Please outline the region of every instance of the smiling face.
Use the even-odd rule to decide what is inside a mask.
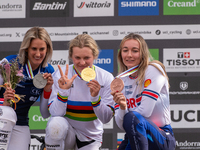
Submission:
[[[28,60],[29,60],[33,71],[38,68],[43,61],[46,55],[47,51],[47,44],[43,40],[36,38],[37,39],[33,39],[31,42],[29,47],[27,51],[28,53]]]
[[[80,72],[85,68],[89,66],[92,67],[94,59],[95,59],[93,55],[92,50],[88,47],[78,48],[80,47],[73,47],[72,58],[73,63],[76,69]]]
[[[121,54],[122,60],[125,66],[129,69],[140,64],[140,45],[138,41],[133,39],[132,39],[125,41],[123,45],[121,50]]]

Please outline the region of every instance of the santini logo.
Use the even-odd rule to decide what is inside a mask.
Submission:
[[[33,10],[64,10],[66,6],[67,2],[63,3],[55,2],[51,3],[53,4],[47,3],[36,2],[34,5]]]
[[[168,6],[171,7],[196,7],[196,0],[195,0],[192,2],[175,2],[172,0],[171,0],[168,2]]]
[[[107,1],[104,3],[91,2],[86,4],[85,2],[81,2],[80,6],[76,6],[80,9],[83,8],[85,6],[87,8],[103,8],[108,7],[109,8],[111,4],[112,3],[108,3]]]
[[[132,2],[128,1],[122,1],[121,3],[121,7],[156,7],[157,6],[157,2],[155,1],[130,1]]]

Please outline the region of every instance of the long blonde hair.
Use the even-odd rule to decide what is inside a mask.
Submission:
[[[127,70],[128,69],[123,62],[121,52],[122,52],[122,48],[124,44],[127,40],[132,40],[130,39],[137,40],[140,46],[140,50],[139,48],[140,54],[140,62],[138,70],[138,75],[137,80],[140,88],[142,87],[144,80],[145,76],[145,72],[149,64],[157,68],[162,74],[164,76],[168,79],[168,78],[167,74],[165,70],[165,66],[159,61],[155,60],[153,60],[153,58],[150,53],[149,50],[148,46],[146,42],[143,38],[143,37],[137,34],[131,33],[129,34],[123,38],[120,44],[120,49],[118,53],[117,59],[119,67],[119,74]],[[156,63],[160,65],[163,69],[165,74],[163,74],[163,72],[153,63]]]
[[[45,41],[45,42],[47,46],[47,52],[45,57],[42,63],[42,67],[46,67],[48,62],[50,62],[51,58],[52,58],[53,50],[52,42],[48,33],[44,28],[40,27],[33,27],[29,29],[26,33],[21,44],[18,57],[19,57],[19,62],[23,65],[27,63],[28,61],[28,53],[27,51],[30,45],[32,40],[37,38],[41,40]]]

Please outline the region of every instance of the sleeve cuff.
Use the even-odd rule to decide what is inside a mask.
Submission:
[[[59,91],[58,91],[60,95],[64,96],[68,95],[68,90],[59,88]]]
[[[50,99],[49,98],[51,94],[52,90],[52,88],[50,92],[45,92],[47,91],[43,90],[44,91],[44,95],[42,96],[46,99]]]
[[[124,116],[127,112],[128,114],[128,109],[127,108],[124,110],[123,110],[119,108],[118,113],[119,118],[120,118],[122,121]]]
[[[95,102],[99,101],[99,97],[101,96],[97,95],[96,97],[92,97],[91,95],[91,102]]]

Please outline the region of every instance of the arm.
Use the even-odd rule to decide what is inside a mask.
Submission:
[[[148,82],[151,84],[145,84],[147,85],[142,92],[141,99],[141,103],[134,111],[138,112],[143,116],[147,118],[150,117],[153,111],[158,98],[160,96],[160,92],[162,89],[162,88],[166,82],[167,79],[160,73],[158,69],[157,69],[153,66],[149,66],[147,70],[145,75],[145,79],[146,83]],[[160,70],[162,70],[161,66],[160,68],[159,66]]]
[[[127,103],[126,98],[123,93],[116,91],[116,92],[114,91],[110,93],[113,95],[113,99],[115,102],[115,119],[116,123],[121,130],[125,130],[123,128],[123,120],[124,116],[128,111],[127,107]]]
[[[70,79],[68,79],[68,65],[66,65],[66,69],[62,68],[59,66],[58,65],[59,70],[56,71],[53,76],[54,82],[52,89],[52,93],[49,99],[49,105],[50,114],[53,116],[64,116],[66,112],[68,96],[70,92],[70,88],[73,82],[77,75],[75,75]],[[65,74],[62,73],[65,72]]]
[[[93,108],[94,111],[99,120],[101,120],[102,123],[108,123],[110,121],[114,114],[114,102],[112,98],[110,87],[110,83],[112,82],[113,78],[113,77],[111,74],[105,78],[105,83],[101,89],[98,93],[97,95],[92,95],[92,91],[91,94],[91,101]],[[91,80],[90,82],[92,82]]]
[[[43,118],[48,118],[50,115],[48,108],[48,101],[52,91],[53,80],[52,75],[51,73],[44,73],[43,75],[44,79],[47,79],[47,83],[43,90],[43,91],[40,97],[40,111]],[[53,69],[51,72],[52,72],[55,70]]]

